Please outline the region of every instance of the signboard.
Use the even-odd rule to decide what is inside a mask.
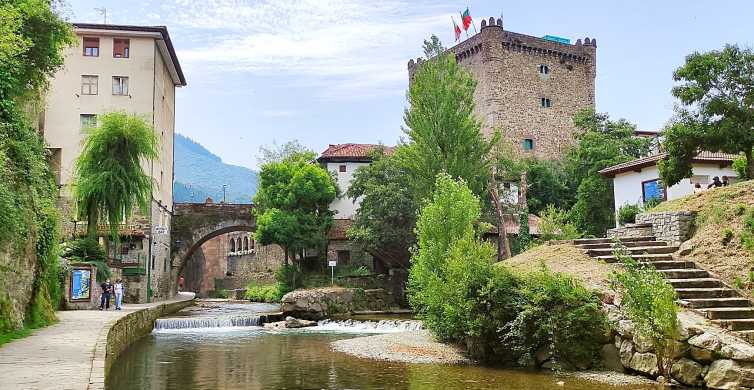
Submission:
[[[642,182],[642,187],[643,201],[645,202],[656,199],[661,201],[665,199],[665,187],[660,179],[653,180]]]
[[[71,279],[70,300],[89,300],[91,296],[91,269],[74,268],[71,272]]]
[[[328,262],[328,266],[331,267],[335,267],[337,265],[337,261],[333,260],[329,261]]]

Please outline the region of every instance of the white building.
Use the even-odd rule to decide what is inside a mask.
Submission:
[[[716,176],[722,180],[724,176],[728,178],[730,183],[734,182],[737,175],[732,168],[732,163],[736,156],[722,153],[701,152],[693,159],[692,164],[693,175],[672,186],[668,187],[663,184],[659,175],[658,162],[665,157],[664,153],[656,154],[609,167],[602,170],[598,173],[613,180],[614,192],[614,202],[616,213],[623,205],[641,205],[651,199],[671,200],[692,194],[697,183],[705,190]]]
[[[96,125],[98,115],[113,111],[123,111],[141,116],[153,127],[158,140],[159,157],[152,161],[144,161],[143,168],[154,180],[151,207],[147,215],[137,215],[119,230],[124,238],[118,248],[109,248],[112,266],[125,277],[127,283],[126,298],[132,302],[166,298],[172,295],[170,253],[170,227],[173,210],[173,147],[175,124],[175,88],[187,85],[166,27],[75,23],[73,27],[77,43],[66,49],[64,65],[51,80],[44,111],[40,117],[38,126],[50,152],[50,163],[61,191],[61,203],[66,231],[73,236],[87,229],[77,222],[71,199],[74,182],[75,162],[80,154],[85,136],[85,127]]]

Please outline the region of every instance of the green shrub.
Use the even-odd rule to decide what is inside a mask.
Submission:
[[[268,285],[258,285],[251,281],[246,288],[246,298],[252,301],[257,302],[274,303],[279,302],[283,295],[279,283]]]
[[[659,198],[652,198],[648,200],[646,200],[643,204],[642,209],[641,211],[645,212],[649,212],[654,208],[658,206],[663,200]]]
[[[97,268],[96,281],[103,282],[112,276],[112,272],[107,263],[107,256],[105,251],[96,239],[85,238],[80,238],[66,243],[64,250],[63,257],[76,262],[94,264]]]
[[[623,295],[623,308],[629,319],[635,324],[635,331],[650,340],[655,349],[658,359],[658,370],[663,376],[668,374],[674,351],[674,338],[677,334],[678,328],[676,295],[674,290],[661,274],[652,267],[640,264],[626,254],[625,248],[618,248],[615,253],[623,261],[625,271],[612,274],[611,281],[616,290]]]
[[[211,290],[209,293],[209,297],[212,298],[227,299],[229,296],[229,291],[224,289],[220,289],[222,290]]]
[[[335,270],[335,277],[347,277],[368,276],[372,274],[372,273],[366,266],[347,265],[343,266],[337,266]]]
[[[540,241],[563,240],[567,240],[579,238],[582,236],[574,224],[569,221],[567,212],[556,208],[552,205],[548,205],[547,207],[540,217],[539,228],[540,234],[539,239]]]
[[[296,289],[303,287],[304,278],[301,269],[296,265],[284,265],[276,272],[275,276],[279,286],[282,295],[283,295]]]
[[[733,230],[729,228],[725,228],[722,232],[722,240],[721,240],[724,245],[726,245],[731,242],[734,236],[734,234]]]
[[[636,217],[641,211],[640,207],[637,205],[624,205],[619,208],[618,213],[618,221],[620,225],[624,225],[628,223],[635,223]]]

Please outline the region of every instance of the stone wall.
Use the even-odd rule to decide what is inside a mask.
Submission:
[[[35,271],[37,267],[36,254],[34,243],[36,239],[29,239],[19,255],[11,247],[13,243],[5,247],[0,247],[0,314],[4,317],[0,323],[8,321],[9,330],[20,329],[23,325],[27,309],[32,297]],[[0,332],[7,330],[0,328]]]
[[[636,223],[642,224],[644,223],[651,224],[653,233],[658,241],[664,241],[671,245],[678,245],[690,238],[694,230],[695,213],[687,211],[679,211],[675,212],[664,212],[646,213],[638,214],[636,218]]]
[[[703,317],[691,312],[679,312],[680,328],[675,340],[675,348],[670,373],[671,379],[688,386],[705,387],[715,389],[745,389],[754,387],[754,346],[706,322]],[[633,323],[622,316],[617,306],[607,305],[608,316],[614,329],[614,342],[603,346],[603,362],[606,367],[614,370],[631,372],[654,378],[658,378],[657,356],[650,342],[636,333]]]
[[[103,332],[100,336],[105,338],[106,342],[102,343],[98,340],[95,350],[95,360],[102,357],[104,353],[104,372],[106,377],[109,370],[119,355],[129,346],[135,341],[148,334],[153,330],[155,320],[162,316],[176,312],[186,307],[194,304],[194,299],[187,300],[170,301],[130,313],[120,318],[115,322],[104,327]]]
[[[482,123],[483,131],[488,136],[498,129],[518,150],[522,151],[523,139],[531,139],[534,143],[533,150],[525,153],[541,158],[559,158],[575,140],[575,127],[571,118],[581,109],[595,106],[596,40],[587,38],[583,41],[579,39],[573,44],[562,44],[527,35],[504,30],[502,20],[482,20],[479,33],[450,49],[459,63],[472,73],[477,82],[474,98],[476,116]],[[408,66],[410,82],[421,61],[410,60]],[[540,98],[550,99],[551,107],[541,107]],[[549,72],[543,74],[539,72],[540,65],[547,66]]]
[[[358,267],[363,266],[371,270],[374,268],[372,256],[351,240],[329,240],[327,251],[327,261],[338,261],[337,266],[354,266]],[[348,261],[343,261],[343,253],[347,253]]]
[[[623,226],[607,230],[606,237],[609,238],[625,238],[644,237],[648,237],[653,235],[653,229],[651,224],[628,224]]]

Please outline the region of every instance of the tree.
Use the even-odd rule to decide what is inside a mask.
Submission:
[[[681,179],[692,176],[691,161],[699,151],[706,150],[737,154],[742,153],[746,159],[746,178],[750,179],[754,178],[754,159],[752,151],[754,144],[754,111],[751,106],[754,101],[754,52],[750,49],[741,49],[735,45],[726,45],[723,49],[702,53],[694,52],[686,58],[686,63],[675,71],[673,79],[681,84],[674,86],[671,93],[684,105],[678,109],[678,120],[665,129],[663,146],[668,157],[659,163],[661,178],[666,185],[677,184]]]
[[[260,146],[259,151],[260,155],[258,158],[259,165],[263,165],[270,162],[279,162],[292,157],[298,155],[307,160],[314,160],[316,157],[316,153],[303,145],[297,140],[292,140],[280,145],[274,142],[272,146]]]
[[[486,141],[481,131],[481,126],[473,114],[474,106],[473,95],[476,84],[471,74],[459,65],[452,54],[441,51],[442,46],[435,37],[425,43],[425,52],[431,59],[421,63],[413,77],[408,93],[409,108],[405,111],[404,120],[409,141],[402,156],[402,164],[410,171],[413,178],[414,188],[419,199],[428,198],[432,192],[437,174],[444,172],[455,178],[462,178],[475,194],[482,196],[486,194],[488,184],[490,180],[491,164],[488,153],[500,137],[496,135],[490,142]]]
[[[99,126],[89,129],[81,154],[76,163],[76,179],[75,196],[80,217],[87,219],[87,237],[95,240],[97,236],[97,225],[100,220],[106,219],[113,239],[117,239],[118,226],[130,217],[136,205],[145,212],[149,209],[153,185],[153,178],[147,174],[142,166],[142,162],[158,158],[157,139],[151,126],[141,117],[123,112],[113,112],[99,116]]]
[[[575,201],[575,191],[569,184],[569,178],[564,163],[559,160],[547,160],[531,158],[524,161],[526,172],[528,185],[527,204],[530,212],[534,214],[539,215],[545,211],[550,204],[559,209],[565,210],[570,209]]]
[[[576,201],[570,211],[570,218],[580,231],[588,235],[600,236],[609,228],[614,225],[614,207],[612,182],[599,174],[599,170],[646,155],[649,151],[650,140],[634,136],[636,127],[623,119],[615,121],[610,120],[607,114],[597,114],[590,108],[577,113],[574,118],[574,124],[581,132],[577,137],[578,144],[566,155],[567,172],[572,181],[572,185],[576,190]]]
[[[259,187],[254,199],[255,208],[254,212],[257,217],[257,231],[254,238],[262,245],[277,244],[283,248],[286,266],[291,254],[295,262],[297,253],[301,259],[303,250],[312,248],[324,249],[326,245],[326,234],[332,225],[333,215],[328,206],[337,196],[337,188],[334,180],[327,170],[310,162],[306,153],[302,154],[294,154],[279,161],[273,161],[263,164],[259,175]]]
[[[354,223],[347,235],[376,257],[393,266],[408,268],[410,255],[409,250],[415,243],[414,229],[416,221],[416,213],[419,203],[412,192],[412,176],[400,163],[400,158],[384,155],[382,149],[374,152],[372,164],[357,169],[348,191],[348,197],[362,200],[354,217]],[[395,153],[402,153],[403,148],[398,148]]]

